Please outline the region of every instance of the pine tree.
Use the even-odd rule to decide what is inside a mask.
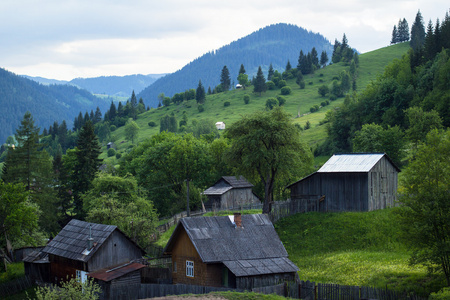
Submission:
[[[102,120],[102,114],[99,107],[97,106],[94,116],[94,124],[98,123],[99,122]]]
[[[269,67],[268,73],[267,80],[272,80],[274,74],[274,70],[272,64],[272,62]]]
[[[298,59],[297,70],[301,70],[303,63],[304,65],[305,56],[302,50],[300,50],[299,58]]]
[[[240,68],[238,76],[240,74],[245,74],[246,72],[246,71],[243,64],[241,64]]]
[[[289,60],[288,59],[285,69],[286,73],[287,72],[291,70],[292,68],[292,67]]]
[[[398,32],[397,27],[398,26],[394,25],[392,33],[391,41],[390,44],[394,44],[398,43]]]
[[[221,86],[223,91],[228,91],[230,88],[231,84],[231,80],[229,71],[227,67],[228,66],[224,66],[221,72],[220,83],[221,81]]]
[[[72,177],[72,185],[74,204],[74,211],[78,217],[84,218],[81,195],[89,190],[102,162],[102,159],[98,159],[101,152],[101,148],[98,142],[98,139],[94,132],[94,127],[92,122],[88,121],[83,126],[78,136],[77,145],[75,154],[76,156],[76,160]]]
[[[111,122],[115,120],[117,112],[116,107],[113,101],[111,101],[111,103],[109,111],[108,110],[109,121],[111,121]]]
[[[196,90],[196,96],[195,96],[197,103],[202,104],[205,102],[206,97],[205,92],[205,90],[201,82],[201,80],[199,80],[198,86]]]
[[[263,91],[264,93],[266,90],[266,88],[265,79],[260,65],[258,68],[258,69],[254,85],[254,92],[259,93],[260,97]]]
[[[415,20],[411,28],[410,43],[410,44],[414,51],[420,51],[424,43],[425,39],[425,30],[422,16],[419,9],[419,11],[416,15]]]
[[[130,117],[134,119],[132,120],[136,120],[137,118],[137,110],[138,104],[136,96],[134,90],[132,92],[130,103]]]
[[[432,20],[430,20],[427,27],[427,31],[424,43],[424,56],[426,60],[431,60],[436,54],[436,46],[433,25],[431,21]]]
[[[315,47],[313,47],[311,51],[311,56],[313,67],[314,65],[317,70],[320,67],[319,62],[318,53]]]
[[[321,66],[324,67],[325,67],[328,61],[328,58],[327,53],[324,49],[321,54],[320,63]]]

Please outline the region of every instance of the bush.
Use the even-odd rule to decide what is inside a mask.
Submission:
[[[224,107],[227,107],[231,105],[232,104],[228,101],[225,101],[224,103]]]
[[[450,299],[450,287],[444,287],[443,289],[436,293],[431,293],[429,299],[432,300],[443,300]]]
[[[279,105],[280,106],[284,105],[286,103],[286,99],[285,98],[281,96],[277,96],[277,98]]]
[[[120,153],[116,153],[116,159],[120,159],[122,156],[122,154]]]
[[[204,111],[204,109],[203,105],[198,105],[198,110],[200,113]]]
[[[152,127],[156,127],[157,125],[155,122],[151,121],[149,123],[148,121],[148,126]]]
[[[301,80],[299,84],[300,89],[304,89],[305,87],[305,81],[303,80]]]
[[[318,111],[319,109],[319,105],[314,105],[314,106],[310,108],[310,112],[312,113]]]
[[[311,81],[307,84],[312,85],[313,85],[313,82]]]
[[[319,77],[323,77],[324,75],[325,74],[321,73],[320,72]]]
[[[337,96],[333,94],[331,94],[329,98],[330,98],[331,101],[333,101],[337,99]]]
[[[116,130],[116,126],[115,125],[111,125],[110,127],[110,131],[113,132]]]
[[[285,80],[281,80],[279,81],[277,86],[280,88],[282,88],[287,85],[287,84]]]
[[[111,148],[109,150],[108,148],[107,155],[109,157],[111,157],[115,155],[116,153],[115,149]]]
[[[329,87],[326,85],[321,85],[318,89],[318,93],[323,97],[327,94],[329,93]]]
[[[244,103],[247,104],[249,104],[250,100],[250,96],[248,95],[244,95],[244,99],[243,97],[244,101]]]
[[[271,110],[276,106],[278,106],[278,100],[274,98],[268,98],[266,102],[266,106],[265,104],[267,110]]]
[[[267,81],[266,84],[267,89],[270,90],[274,90],[276,87],[275,83],[272,81]]]
[[[309,120],[306,122],[306,126],[305,124],[304,130],[310,129],[311,125]]]
[[[281,88],[281,94],[283,95],[287,95],[291,94],[291,88],[288,86],[283,86],[285,87]]]

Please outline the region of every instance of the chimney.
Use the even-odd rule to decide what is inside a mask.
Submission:
[[[87,240],[87,250],[90,250],[93,246],[93,240],[94,240],[91,235],[91,223],[89,226],[89,236]]]
[[[238,228],[242,228],[242,224],[241,213],[234,213],[234,221],[237,229]]]

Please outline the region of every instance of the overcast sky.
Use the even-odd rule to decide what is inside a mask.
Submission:
[[[78,77],[91,77],[116,75],[170,73],[182,68],[186,64],[209,51],[216,49],[268,25],[278,23],[288,23],[297,25],[311,31],[320,33],[333,43],[336,38],[340,41],[344,32],[351,46],[363,53],[389,45],[393,27],[400,18],[407,18],[410,28],[419,9],[426,25],[431,18],[434,24],[438,17],[441,21],[450,7],[448,0],[380,0],[376,1],[360,0],[319,0],[311,1],[289,0],[229,0],[225,1],[203,0],[0,0],[0,67],[21,75],[39,76],[53,79],[68,80]]]

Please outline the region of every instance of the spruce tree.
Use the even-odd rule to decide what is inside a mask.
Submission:
[[[311,56],[313,67],[314,65],[317,70],[320,67],[319,62],[318,53],[315,47],[313,47],[311,51]]]
[[[424,43],[425,39],[425,29],[422,16],[419,9],[416,15],[415,20],[411,28],[410,43],[410,44],[414,51],[420,51]]]
[[[228,66],[224,66],[221,72],[220,83],[221,81],[221,86],[223,91],[228,91],[230,88],[231,84],[231,80],[229,71],[227,67]]]
[[[268,73],[267,80],[270,80],[268,81],[272,80],[274,74],[274,70],[272,64],[272,62],[269,67]]]
[[[288,59],[285,69],[285,71],[288,72],[292,69],[292,67],[289,60]]]
[[[398,43],[398,34],[397,27],[395,24],[392,32],[392,35],[390,44],[394,44]]]
[[[266,88],[265,79],[260,65],[258,68],[258,69],[254,85],[254,92],[259,93],[260,97],[263,91],[264,93],[266,90]]]
[[[328,56],[326,51],[324,49],[321,54],[320,63],[321,66],[324,67],[325,67],[328,62]]]
[[[240,68],[238,76],[240,74],[245,74],[246,72],[246,71],[243,64],[241,64]]]
[[[94,132],[94,127],[91,121],[87,121],[83,126],[78,136],[75,156],[76,154],[76,160],[72,177],[72,185],[74,204],[74,211],[78,217],[83,218],[84,214],[82,206],[82,202],[81,195],[89,190],[94,179],[102,163],[102,159],[98,159],[101,152],[101,148],[98,142],[98,139]]]
[[[436,49],[436,42],[434,34],[433,24],[432,24],[431,20],[430,20],[427,27],[427,31],[424,43],[424,56],[426,60],[430,60],[435,56],[437,52]]]
[[[205,89],[202,84],[200,79],[198,85],[198,86],[196,90],[196,94],[195,96],[197,103],[202,104],[205,102],[206,97],[205,93]]]
[[[130,116],[128,116],[134,119],[132,120],[136,120],[137,118],[137,112],[138,102],[134,91],[133,89],[130,101]]]

